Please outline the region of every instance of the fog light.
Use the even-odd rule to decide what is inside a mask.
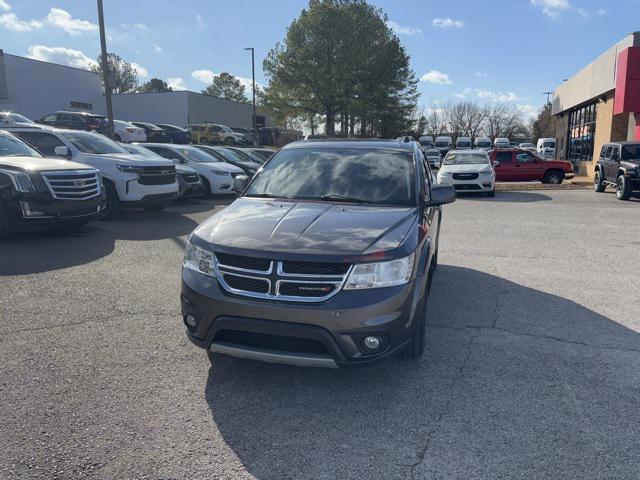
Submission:
[[[20,205],[23,213],[23,217],[41,217],[45,215],[42,211],[32,210],[31,208],[31,204],[28,202],[24,201],[20,201]]]
[[[381,343],[380,338],[375,336],[369,336],[365,337],[363,342],[365,347],[369,350],[376,350],[380,347]]]
[[[197,325],[197,321],[195,317],[189,314],[190,315],[186,315],[185,320],[186,324],[191,327],[195,327]]]

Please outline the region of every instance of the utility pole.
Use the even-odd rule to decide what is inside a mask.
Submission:
[[[554,96],[554,92],[542,92],[544,93],[542,94],[547,96],[547,100],[546,104],[548,105],[552,104],[551,103],[550,99],[553,94]]]
[[[110,77],[107,54],[103,9],[103,4],[102,0],[97,0],[99,27],[101,47],[101,60],[106,103],[108,122],[108,137],[114,139],[113,115],[111,94]]]
[[[248,47],[243,50],[251,50],[252,72],[252,93],[253,101],[252,99],[253,107],[252,124],[254,133],[254,137],[253,142],[254,146],[258,146],[258,133],[256,127],[256,97],[255,68],[254,51],[254,47]]]

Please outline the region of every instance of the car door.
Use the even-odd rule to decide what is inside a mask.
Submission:
[[[608,148],[607,155],[607,166],[606,168],[607,180],[611,182],[616,182],[618,174],[620,159],[620,151],[619,146],[613,145]]]
[[[494,167],[496,175],[496,181],[516,181],[516,176],[514,171],[513,158],[513,153],[511,150],[499,151],[501,150],[495,152],[495,156],[493,160],[498,162],[499,164]]]
[[[57,119],[55,123],[56,127],[67,129],[78,129],[78,124],[73,122],[73,115],[63,113],[57,115]]]
[[[515,176],[518,181],[528,181],[541,180],[543,173],[541,168],[543,165],[537,161],[537,157],[530,152],[523,151],[521,152],[515,152],[514,173]]]

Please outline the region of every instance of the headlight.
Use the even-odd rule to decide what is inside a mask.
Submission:
[[[139,173],[142,171],[142,167],[132,165],[120,164],[115,165],[117,166],[118,170],[128,173]]]
[[[350,274],[343,289],[350,290],[365,289],[387,287],[400,285],[408,283],[412,275],[415,257],[415,252],[410,255],[400,259],[384,262],[364,264],[356,264]]]
[[[193,270],[212,277],[215,277],[214,260],[214,255],[213,253],[196,246],[188,242],[184,254],[183,267],[189,269]]]
[[[35,193],[35,187],[30,177],[25,173],[19,172],[15,172],[14,177],[16,190],[20,192],[27,193]]]
[[[217,175],[225,176],[229,176],[230,175],[229,172],[216,170],[212,170],[212,174],[213,173]]]
[[[452,174],[451,172],[445,171],[439,171],[438,174],[438,176],[451,176]]]
[[[492,169],[486,169],[480,172],[478,173],[481,175],[491,175],[492,173]]]

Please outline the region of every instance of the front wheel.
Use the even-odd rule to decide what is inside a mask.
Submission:
[[[543,178],[542,183],[549,184],[560,184],[563,182],[564,178],[564,174],[558,171],[550,171],[545,174]]]
[[[228,137],[225,141],[226,144],[229,145],[234,145],[236,143],[234,138],[232,137]]]
[[[203,189],[204,193],[203,194],[204,197],[209,197],[213,195],[210,182],[206,179],[206,178],[202,177]]]
[[[7,237],[9,232],[8,223],[4,209],[3,205],[0,204],[0,240]]]
[[[495,197],[495,188],[491,191],[486,193],[486,196],[489,197]]]
[[[597,192],[604,192],[606,187],[599,171],[596,171],[594,175],[594,191]]]
[[[629,200],[632,194],[632,184],[624,175],[620,175],[617,180],[617,184],[616,193],[618,200]]]
[[[418,359],[424,352],[425,346],[426,324],[426,314],[427,294],[425,291],[425,296],[422,302],[422,307],[415,313],[420,316],[419,320],[418,333],[415,334],[405,348],[402,356],[407,359]]]
[[[121,206],[119,198],[116,190],[113,184],[109,181],[105,181],[104,186],[106,194],[106,201],[102,213],[101,220],[113,219],[117,218],[121,212]]]

